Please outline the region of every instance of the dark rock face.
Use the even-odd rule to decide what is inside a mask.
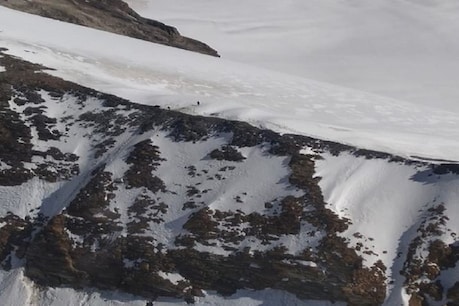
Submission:
[[[0,223],[4,224],[0,229],[0,259],[1,267],[5,269],[11,269],[11,254],[16,253],[18,257],[23,257],[27,246],[27,242],[29,241],[32,229],[32,224],[30,219],[24,220],[19,217],[12,214],[9,214],[3,217],[0,217]]]
[[[219,56],[216,51],[204,43],[181,35],[176,28],[164,24],[160,22],[142,17],[133,10],[123,0],[36,0],[32,1],[24,0],[11,0],[7,1],[0,1],[1,5],[50,18],[107,31],[148,41],[214,56]]]
[[[459,305],[459,281],[455,283],[454,286],[449,289],[447,293],[447,298],[451,301],[446,305],[451,306]]]
[[[35,237],[33,244],[29,245],[26,257],[27,261],[26,267],[28,275],[39,283],[51,286],[57,286],[66,283],[71,283],[78,287],[83,286],[87,281],[87,274],[75,268],[70,253],[71,242],[66,234],[64,225],[65,223],[65,218],[62,214],[53,218],[48,222],[46,227]]]
[[[443,234],[450,230],[445,227],[448,218],[445,214],[445,208],[443,204],[440,204],[428,210],[424,220],[420,225],[418,231],[419,235],[411,242],[404,267],[401,272],[406,278],[407,293],[412,294],[413,305],[419,303],[423,304],[430,299],[437,301],[442,301],[445,297],[446,291],[442,284],[438,279],[445,270],[455,267],[459,262],[459,244],[455,243],[451,244],[447,244],[438,238]],[[459,301],[454,295],[449,293],[454,291],[454,286],[448,290],[448,294],[447,298],[450,299],[450,304],[453,305]],[[421,252],[426,252],[427,256],[423,257],[419,256]]]
[[[23,219],[14,215],[0,216],[0,258],[3,268],[9,269],[12,255],[25,259],[26,276],[43,286],[92,287],[121,290],[152,299],[162,296],[180,297],[190,302],[204,290],[214,290],[226,296],[244,288],[259,290],[273,288],[288,291],[303,299],[343,301],[351,305],[381,305],[386,295],[386,268],[381,261],[366,267],[363,260],[340,234],[348,228],[350,220],[338,216],[326,206],[315,172],[315,162],[321,156],[300,154],[300,149],[307,145],[317,152],[330,152],[336,155],[345,152],[368,158],[383,158],[393,162],[413,163],[398,157],[296,135],[282,135],[241,122],[195,116],[137,104],[38,72],[40,68],[4,54],[0,61],[7,71],[0,73],[0,137],[5,146],[0,146],[0,160],[11,168],[1,175],[0,186],[19,185],[35,177],[45,182],[75,182],[71,197],[50,203],[64,209],[52,214],[33,214]],[[282,159],[289,171],[285,181],[293,192],[262,203],[263,209],[252,211],[210,205],[213,200],[205,197],[213,191],[202,186],[224,187],[229,177],[238,173],[252,158],[241,154],[242,148],[262,149],[265,156]],[[415,255],[418,244],[413,244],[404,269],[407,279],[406,286],[412,289],[412,301],[420,301],[427,297],[437,298],[446,294],[454,301],[458,288],[443,288],[435,279],[439,271],[430,269],[431,265],[417,261]],[[220,141],[198,157],[211,165],[202,169],[194,165],[180,165],[185,185],[178,184],[179,178],[167,180],[167,171],[176,166],[175,149],[179,144],[197,148],[216,139]],[[457,263],[458,245],[446,245],[440,241],[429,244],[429,261],[438,265],[440,271]],[[444,221],[441,206],[430,211],[434,217],[421,226],[425,236],[435,236]],[[73,142],[80,131],[85,131],[86,148],[82,153],[68,152],[53,145],[56,141]],[[305,245],[297,252],[293,252],[281,243],[287,239],[315,239],[316,245]],[[58,104],[71,97],[67,115],[52,115],[46,111],[52,103]],[[245,191],[228,200],[243,208],[256,202]],[[167,246],[160,237],[172,223],[175,229]],[[427,275],[432,281],[420,286],[417,281]],[[180,281],[169,280],[167,274],[180,274]],[[109,163],[116,158],[122,160],[115,169]],[[177,220],[166,219],[174,212],[182,217]],[[36,142],[48,149],[35,150]],[[221,135],[231,135],[222,140]],[[37,129],[35,136],[30,129]]]
[[[165,190],[164,183],[156,176],[152,176],[152,171],[154,171],[159,164],[159,162],[164,160],[159,155],[158,147],[153,146],[149,140],[146,140],[135,145],[134,149],[128,157],[126,162],[131,165],[130,169],[125,173],[125,179],[129,186],[129,188],[136,187],[145,187],[154,193],[160,190]]]
[[[211,152],[210,154],[210,158],[219,160],[234,161],[241,161],[245,159],[240,152],[239,152],[233,147],[229,146],[225,146],[220,149],[216,149]]]
[[[47,107],[43,106],[45,101],[37,94],[36,89],[64,86],[60,90],[72,90],[67,83],[66,87],[63,81],[41,75],[33,76],[42,67],[24,62],[18,61],[10,61],[6,59],[1,62],[8,69],[15,70],[14,74],[3,73],[0,77],[0,141],[2,145],[0,151],[0,160],[7,165],[8,169],[0,170],[0,185],[7,186],[19,185],[31,179],[34,175],[31,170],[25,167],[24,163],[30,163],[33,157],[49,158],[34,171],[40,178],[50,182],[71,177],[80,171],[77,162],[78,156],[70,153],[64,154],[55,148],[49,148],[46,152],[33,149],[31,142],[32,137],[29,125],[34,126],[40,140],[59,140],[61,135],[55,128],[56,122],[55,118],[48,118],[42,111]],[[10,108],[10,102],[17,106],[29,105],[23,111],[24,120],[21,119],[19,114]]]
[[[434,173],[437,174],[444,174],[448,173],[459,174],[459,164],[456,164],[445,163],[437,165],[436,165],[433,170]]]

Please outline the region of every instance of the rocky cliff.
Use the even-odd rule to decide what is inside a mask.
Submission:
[[[217,52],[206,44],[194,39],[182,36],[175,27],[169,26],[157,21],[142,17],[133,10],[123,0],[35,0],[31,1],[27,0],[0,0],[0,5],[30,13],[67,22],[94,28],[152,42],[210,55],[213,56],[219,56]]]

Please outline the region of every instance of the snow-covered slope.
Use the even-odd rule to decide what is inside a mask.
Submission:
[[[36,306],[146,306],[149,301],[136,296],[130,295],[125,293],[109,291],[100,291],[88,288],[85,290],[77,291],[70,288],[50,288],[39,290],[24,275],[21,269],[8,272],[0,270],[0,296],[3,306],[15,306],[19,305]],[[268,306],[288,305],[305,306],[343,306],[345,303],[333,303],[326,301],[300,300],[288,293],[282,291],[266,289],[262,291],[241,290],[236,294],[230,297],[226,298],[219,295],[215,292],[208,292],[205,297],[198,297],[194,305],[244,306],[257,306],[261,305]],[[190,305],[181,299],[164,298],[160,298],[153,303],[154,306],[165,306]]]
[[[213,0],[126,0],[132,7],[142,14],[175,24],[186,34],[200,39],[216,47],[224,58],[348,87],[366,91],[422,105],[432,105],[446,109],[458,110],[459,92],[456,87],[459,76],[459,44],[456,38],[459,27],[457,19],[459,5],[456,0],[321,0],[287,0],[282,2],[274,0]]]
[[[2,73],[2,135],[0,194],[4,204],[0,213],[0,252],[3,268],[12,270],[1,273],[4,299],[11,303],[19,298],[32,305],[71,303],[79,299],[101,303],[100,294],[108,294],[106,304],[136,301],[137,297],[98,292],[93,289],[78,292],[70,289],[39,289],[23,273],[43,286],[71,286],[121,290],[150,298],[160,295],[189,298],[189,294],[203,296],[198,302],[222,303],[227,302],[213,292],[205,293],[201,288],[231,295],[231,304],[264,302],[272,294],[272,301],[296,304],[316,305],[306,299],[347,301],[350,305],[371,304],[406,304],[410,296],[423,297],[427,294],[439,302],[446,302],[456,283],[457,223],[459,216],[456,203],[458,186],[457,164],[431,165],[306,137],[290,135],[280,136],[270,131],[263,131],[243,123],[191,116],[154,107],[138,105],[42,74],[38,67],[4,56],[1,63],[8,70]],[[251,293],[243,290],[276,288],[290,292],[305,300],[297,300],[288,294],[270,291]],[[440,295],[431,295],[441,287]]]
[[[456,263],[458,259],[458,165],[421,162],[302,136],[278,134],[239,122],[190,116],[182,113],[200,114],[247,121],[259,127],[314,136],[402,155],[459,160],[458,113],[402,102],[231,61],[212,58],[12,11],[0,6],[0,47],[9,48],[5,52],[57,69],[48,73],[143,104],[139,105],[40,73],[40,68],[8,57],[0,65],[1,96],[0,129],[2,139],[0,173],[0,255],[6,259],[1,265],[12,270],[0,273],[0,296],[13,305],[17,301],[39,305],[80,303],[110,305],[148,302],[142,298],[112,293],[116,288],[150,298],[162,295],[186,298],[194,295],[201,304],[287,304],[328,305],[306,299],[346,301],[350,304],[408,305],[408,300],[426,298],[432,304],[443,305],[459,291]],[[111,291],[60,289],[39,290],[24,274],[40,284],[54,286],[65,285],[106,289]]]
[[[399,272],[403,270],[414,240],[418,235],[422,234],[416,255],[421,262],[429,258],[429,244],[437,238],[447,244],[457,244],[456,234],[459,230],[459,208],[457,204],[459,197],[459,177],[455,174],[438,175],[418,166],[411,166],[389,163],[385,160],[370,160],[362,157],[360,158],[347,154],[336,156],[326,154],[316,164],[317,176],[321,177],[320,184],[329,207],[339,215],[350,219],[352,223],[347,231],[343,233],[354,247],[361,246],[359,253],[363,256],[368,264],[380,259],[387,267],[391,267],[388,272],[393,282],[385,305],[399,305],[407,302],[409,298],[395,288],[403,284],[405,277]],[[459,278],[458,269],[453,267],[447,272],[443,272],[442,277],[438,277],[443,285],[451,287]],[[446,302],[444,296],[437,302],[431,301],[429,305],[442,305]],[[439,226],[437,212],[446,217]],[[423,229],[430,226],[431,232]],[[414,277],[415,282],[421,280]]]
[[[52,73],[70,80],[141,103],[161,105],[193,113],[242,120],[279,131],[305,134],[377,150],[393,152],[407,156],[414,155],[432,158],[459,160],[459,146],[458,113],[444,111],[434,106],[422,106],[381,97],[258,68],[166,47],[25,14],[0,7],[1,22],[0,43],[14,54],[57,70]],[[202,102],[199,108],[195,106],[198,100]]]
[[[382,302],[385,296],[386,276],[380,264],[367,263],[337,235],[348,227],[347,222],[325,208],[314,174],[314,155],[301,154],[300,150],[307,147],[309,152],[325,150],[356,152],[354,148],[300,136],[281,136],[271,131],[258,129],[242,122],[192,116],[155,107],[139,105],[46,75],[36,66],[5,55],[0,60],[5,69],[0,78],[1,151],[0,192],[3,203],[0,213],[0,257],[3,270],[5,300],[10,301],[18,294],[26,303],[39,304],[60,299],[51,291],[38,290],[35,284],[50,287],[65,285],[80,288],[117,289],[151,299],[167,296],[189,300],[197,296],[218,300],[214,293],[206,294],[204,290],[215,290],[220,294],[233,296],[236,304],[247,299],[265,299],[270,290],[253,295],[244,291],[235,296],[239,289],[282,289],[303,299],[348,301],[357,300]],[[352,277],[353,271],[378,276],[368,284]],[[353,290],[353,285],[371,289],[370,294]],[[296,300],[288,295],[272,293],[278,299]],[[360,152],[369,157],[376,153]],[[34,283],[23,277],[22,270]],[[73,292],[80,297],[89,295]]]

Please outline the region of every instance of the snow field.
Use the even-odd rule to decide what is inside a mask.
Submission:
[[[417,224],[424,211],[433,206],[443,203],[447,210],[446,214],[452,220],[459,218],[456,206],[458,178],[452,175],[432,176],[427,177],[430,182],[418,176],[419,172],[425,169],[393,163],[388,163],[387,160],[358,158],[347,154],[342,154],[338,157],[323,153],[324,160],[316,160],[316,176],[321,177],[320,184],[326,201],[329,205],[339,216],[351,218],[352,224],[345,234],[354,243],[359,242],[352,234],[361,233],[366,239],[373,238],[375,247],[374,251],[378,256],[365,256],[367,263],[371,265],[375,260],[380,259],[388,266],[392,266],[393,261],[397,256],[398,249],[394,242],[399,240],[410,227]],[[453,231],[457,231],[457,225],[454,221],[447,225]],[[451,239],[447,239],[445,243],[451,243]]]
[[[15,269],[8,271],[0,270],[0,299],[3,305],[7,306],[26,305],[32,305],[33,303],[32,298],[34,290],[31,283],[24,275],[22,269]]]
[[[456,102],[459,98],[457,83],[459,67],[459,44],[455,38],[459,25],[456,17],[459,11],[459,6],[456,0],[376,0],[372,1],[358,0],[335,1],[331,0],[316,1],[288,0],[281,3],[274,0],[195,1],[179,0],[127,0],[131,7],[142,15],[176,26],[182,34],[204,41],[219,51],[223,58],[260,67],[374,93],[400,100],[413,102],[417,105],[429,105],[451,110],[459,110]]]
[[[341,234],[350,241],[350,245],[354,247],[361,241],[366,247],[357,252],[365,259],[364,264],[369,266],[381,259],[387,268],[387,275],[389,280],[393,280],[394,284],[389,286],[386,305],[394,305],[403,303],[403,277],[398,273],[402,268],[409,245],[414,238],[419,235],[417,231],[422,221],[429,217],[427,210],[438,205],[442,204],[446,207],[445,215],[449,218],[444,229],[444,233],[440,237],[434,236],[448,244],[457,241],[457,237],[450,234],[458,232],[458,224],[459,212],[457,205],[459,178],[454,174],[437,175],[422,166],[403,165],[380,159],[368,159],[352,156],[346,153],[335,156],[326,153],[320,155],[325,159],[316,161],[316,176],[321,178],[319,183],[329,208],[336,212],[339,216],[349,218],[351,223],[347,231]],[[451,278],[456,269],[452,269],[446,276],[441,276],[442,283],[452,285],[457,281],[457,275]],[[422,250],[419,258],[426,258],[426,250]]]
[[[192,113],[247,121],[255,125],[273,129],[277,131],[304,134],[351,144],[365,148],[391,152],[407,156],[413,155],[440,159],[459,160],[458,113],[453,110],[441,110],[435,104],[423,105],[390,99],[366,93],[223,59],[214,58],[116,35],[17,12],[0,7],[3,24],[0,34],[0,42],[12,54],[57,69],[51,73],[96,89],[119,95],[137,102],[153,105],[157,104]],[[196,106],[198,99],[202,105]]]
[[[43,181],[36,177],[19,186],[0,186],[0,199],[2,199],[2,204],[0,207],[0,214],[5,217],[9,211],[10,212],[22,218],[29,216],[35,216],[40,212],[47,214],[43,211],[43,207],[46,207],[46,203],[55,196],[55,193],[61,189],[64,183],[60,182],[56,183],[48,183]]]

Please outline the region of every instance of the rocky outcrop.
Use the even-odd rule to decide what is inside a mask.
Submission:
[[[427,210],[427,214],[418,229],[419,235],[411,242],[402,274],[406,277],[407,293],[411,294],[412,305],[415,305],[429,300],[440,301],[444,300],[447,292],[446,298],[450,299],[448,306],[458,302],[457,298],[453,293],[456,287],[448,288],[444,288],[440,280],[440,276],[447,270],[455,267],[459,262],[459,243],[447,244],[439,238],[443,234],[450,231],[452,236],[456,234],[446,227],[446,222],[448,218],[445,212],[444,204],[440,204]]]
[[[133,10],[123,0],[36,0],[32,1],[26,0],[0,0],[0,5],[34,14],[67,22],[90,27],[148,41],[214,56],[219,56],[217,52],[206,44],[191,38],[185,37],[181,35],[176,28],[164,24],[160,22],[142,17]]]
[[[351,220],[339,217],[326,206],[314,167],[322,152],[343,153],[407,164],[416,163],[399,157],[297,135],[281,135],[272,131],[259,129],[246,123],[184,114],[155,107],[135,104],[40,72],[40,68],[4,54],[0,59],[0,65],[7,69],[0,74],[0,136],[5,146],[0,146],[0,159],[6,165],[0,186],[16,186],[35,178],[44,183],[73,183],[71,196],[58,198],[51,205],[63,208],[45,216],[31,212],[27,219],[12,215],[0,216],[0,259],[5,269],[10,268],[13,255],[24,260],[26,275],[42,286],[94,287],[111,290],[120,290],[152,299],[162,296],[179,297],[191,302],[205,290],[214,290],[223,295],[230,295],[243,288],[258,290],[273,288],[288,291],[303,299],[342,301],[352,305],[379,305],[384,302],[387,287],[386,268],[380,260],[367,266],[363,259],[341,234],[348,229]],[[403,271],[413,305],[429,298],[437,299],[447,295],[452,304],[457,296],[457,285],[446,289],[434,279],[457,262],[458,244],[449,245],[437,239],[445,220],[444,209],[439,205],[430,209],[419,229],[420,240],[413,240]],[[215,207],[217,196],[208,196],[215,189],[231,189],[228,180],[244,171],[253,158],[247,151],[260,153],[266,160],[277,159],[289,172],[281,181],[287,191],[259,204],[249,193],[258,183],[255,178],[245,190],[225,200],[225,205]],[[80,155],[56,147],[58,141],[72,143],[82,133],[87,147]],[[415,254],[421,245],[427,245],[429,253],[427,261],[420,261]],[[189,153],[197,153],[196,164],[203,162],[206,167],[183,163]],[[53,102],[62,112],[46,112]],[[303,147],[310,147],[311,154],[301,154]],[[180,173],[171,178],[167,176],[169,171]],[[286,241],[294,241],[295,251]],[[43,120],[34,119],[39,114]]]

